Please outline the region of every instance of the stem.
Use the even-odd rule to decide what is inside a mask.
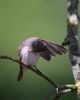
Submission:
[[[50,96],[54,94],[55,92],[56,91],[51,91],[44,99],[44,100],[48,100]]]
[[[64,93],[59,93],[52,99],[54,100],[58,100]]]
[[[42,77],[43,79],[50,83],[53,87],[57,88],[59,87],[55,84],[57,83],[54,83],[51,79],[46,76],[41,72],[40,71],[35,69],[31,67],[28,67],[20,61],[14,58],[8,56],[4,56],[0,55],[0,59],[3,59],[10,60],[19,64],[21,64],[29,69],[34,72],[38,75]]]

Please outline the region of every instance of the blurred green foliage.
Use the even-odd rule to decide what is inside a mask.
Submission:
[[[0,0],[0,54],[5,55],[11,56],[17,58],[18,58],[17,53],[17,48],[20,43],[27,38],[34,36],[36,36],[40,37],[44,39],[47,39],[60,44],[64,39],[66,35],[67,30],[66,29],[66,23],[67,9],[66,11],[67,1],[65,0]],[[19,69],[18,64],[16,64],[12,62],[4,60],[5,61],[0,60],[0,100],[43,100],[43,99],[49,92],[53,90],[53,87],[48,83],[44,80],[32,72],[30,71],[25,71],[23,79],[19,82],[16,81]],[[57,57],[53,59],[49,62],[46,61],[41,58],[37,66],[44,74],[48,76],[57,83],[60,84],[73,83],[74,81],[71,68],[70,62],[68,56],[68,54],[61,56],[57,56]],[[71,93],[61,97],[60,100],[75,100],[76,96],[74,93]]]

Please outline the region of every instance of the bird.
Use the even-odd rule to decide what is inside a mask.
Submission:
[[[20,63],[21,62],[27,66],[31,67],[35,67],[37,70],[36,65],[37,63],[40,57],[41,57],[46,60],[49,61],[50,61],[53,55],[53,57],[57,55],[56,54],[62,55],[62,54],[67,52],[66,48],[65,48],[62,46],[58,44],[52,42],[48,40],[42,39],[38,37],[31,37],[27,39],[22,42],[18,48],[18,54]],[[21,64],[20,65],[20,69],[17,80],[20,81],[22,79],[24,70],[27,68],[28,67],[26,67]]]

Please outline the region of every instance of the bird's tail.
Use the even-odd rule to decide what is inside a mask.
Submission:
[[[20,81],[22,79],[23,75],[23,69],[20,69],[17,79],[17,81]]]
[[[24,70],[24,67],[21,63],[19,67],[20,67],[19,75],[18,73],[17,81],[20,81],[22,79]],[[22,61],[21,58],[20,56],[20,61]]]

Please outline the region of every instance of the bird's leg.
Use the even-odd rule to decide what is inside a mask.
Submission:
[[[35,65],[34,67],[41,75],[42,73]]]

